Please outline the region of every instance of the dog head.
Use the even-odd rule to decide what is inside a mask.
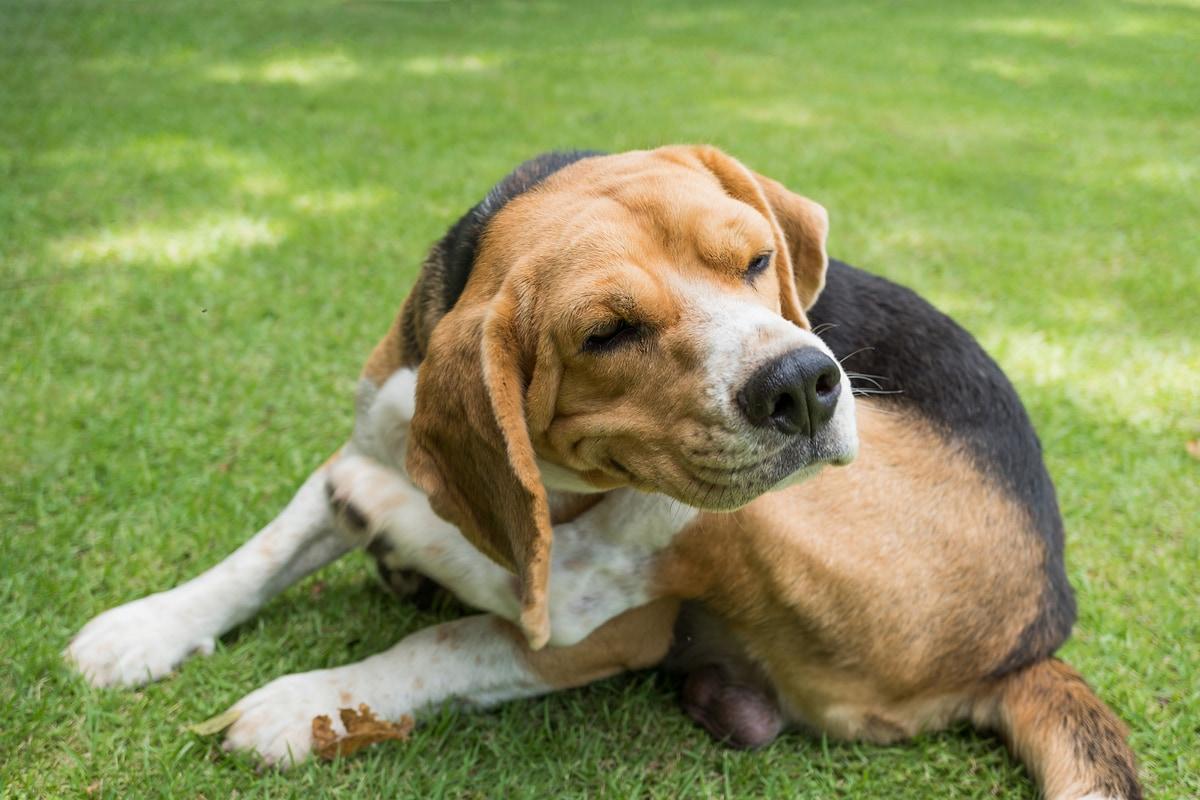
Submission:
[[[483,552],[516,572],[523,606],[522,625],[533,646],[544,644],[549,628],[545,603],[551,533],[546,488],[597,492],[624,486],[665,494],[700,509],[729,511],[831,464],[851,461],[857,448],[852,395],[844,371],[809,327],[805,313],[824,285],[827,218],[824,209],[711,147],[673,147],[574,161],[512,199],[486,221],[460,295],[430,329],[419,376],[406,465],[439,514],[456,524]]]

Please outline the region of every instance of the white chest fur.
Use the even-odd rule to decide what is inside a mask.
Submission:
[[[339,500],[353,506],[367,522],[368,535],[385,541],[389,567],[414,569],[436,580],[471,605],[515,620],[519,611],[513,576],[477,551],[455,527],[440,519],[431,509],[426,497],[408,481],[403,469],[407,432],[415,407],[416,371],[400,370],[377,391],[366,381],[359,391],[359,418],[349,453],[331,468],[330,481]],[[576,644],[609,619],[649,601],[654,557],[695,517],[696,511],[666,496],[623,489],[609,492],[600,502],[570,522],[554,526],[549,592],[552,646]],[[546,476],[550,491],[575,489],[574,484],[552,470]]]

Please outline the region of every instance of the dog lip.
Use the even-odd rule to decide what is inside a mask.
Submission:
[[[849,437],[822,437],[815,442],[815,450],[818,456],[817,460],[825,462],[835,466],[847,466],[857,458],[859,447],[859,442],[856,434]]]
[[[615,458],[610,456],[607,460],[608,471],[615,472],[619,478],[630,480],[636,480],[636,477],[632,471],[625,466],[622,462]]]
[[[846,466],[854,462],[857,456],[857,451],[839,454],[828,460],[830,464],[836,466]]]
[[[670,493],[683,502],[705,510],[731,511],[749,504],[766,493],[806,478],[819,471],[830,462],[823,458],[805,458],[799,465],[788,468],[786,453],[781,460],[778,453],[772,458],[762,460],[750,466],[715,475],[710,470],[708,475],[693,468],[684,470],[689,482],[683,491]]]
[[[852,462],[857,455],[857,442],[838,442],[836,447],[828,447],[826,442],[797,441],[791,446],[782,448],[752,465],[725,471],[707,468],[687,470],[688,476],[695,484],[703,484],[708,492],[718,489],[722,498],[732,489],[741,499],[733,507],[745,505],[766,493],[800,483],[810,478],[827,466],[844,466]]]
[[[719,458],[704,459],[699,452],[684,453],[684,461],[689,471],[700,470],[713,474],[732,475],[757,469],[779,457],[787,448],[785,446],[755,457],[751,460],[733,461],[726,461]]]

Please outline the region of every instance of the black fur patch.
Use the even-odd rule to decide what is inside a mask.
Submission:
[[[444,314],[451,310],[464,290],[476,260],[481,239],[488,225],[498,212],[514,199],[535,187],[557,171],[582,159],[604,154],[598,151],[577,150],[545,153],[521,164],[491,189],[485,198],[464,214],[430,250],[404,309],[401,328],[406,352],[413,353],[417,362],[424,358],[429,337],[434,327]]]
[[[1063,565],[1063,528],[1054,488],[1042,460],[1040,443],[1016,392],[999,367],[964,329],[907,288],[831,259],[825,289],[807,316],[848,372],[869,375],[887,393],[872,397],[873,401],[909,408],[934,425],[948,440],[961,444],[979,468],[1026,508],[1045,546],[1045,579],[1040,613],[1022,634],[1020,641],[992,673],[994,678],[1051,655],[1069,635],[1077,610]]]
[[[562,168],[588,157],[602,155],[600,151],[556,151],[540,155],[521,164],[489,191],[486,197],[463,216],[448,232],[441,242],[444,255],[444,302],[447,311],[452,308],[464,289],[475,260],[481,236],[492,218],[509,202],[533,188]]]

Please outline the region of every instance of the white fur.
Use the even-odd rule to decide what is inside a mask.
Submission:
[[[641,493],[631,489],[622,489],[610,493],[596,505],[571,522],[555,526],[549,586],[549,601],[551,628],[550,646],[565,646],[579,642],[608,620],[652,600],[652,581],[655,556],[669,545],[673,538],[693,521],[697,511],[663,495]]]
[[[441,519],[431,508],[426,496],[395,471],[367,458],[350,456],[339,460],[330,470],[330,482],[337,500],[351,504],[368,521],[368,538],[383,536],[392,549],[388,554],[388,565],[415,569],[450,589],[465,603],[516,621],[520,608],[512,574],[485,556],[466,540],[457,527]]]
[[[552,647],[575,644],[611,618],[651,601],[650,582],[654,555],[694,518],[696,511],[664,496],[645,494],[626,489],[613,492],[573,521],[554,527],[549,594]],[[516,622],[520,611],[514,576],[475,549],[455,527],[441,520],[429,506],[427,498],[399,474],[363,457],[346,457],[331,468],[330,481],[339,500],[352,504],[367,520],[371,536],[382,536],[392,548],[388,555],[389,566],[415,569],[450,589],[464,602]]]
[[[415,371],[398,372],[379,390],[365,380],[359,390],[359,416],[353,439],[338,458],[315,472],[276,519],[221,563],[183,585],[107,611],[86,624],[64,653],[95,686],[134,685],[163,677],[191,654],[211,652],[216,638],[250,616],[279,591],[359,544],[337,530],[326,496],[327,481],[342,499],[349,499],[392,543],[397,557],[451,589],[467,603],[513,621],[519,614],[514,577],[472,547],[455,527],[439,518],[401,472],[413,402]],[[228,733],[228,747],[255,750],[272,762],[304,758],[311,746],[311,718],[326,713],[340,730],[337,710],[366,702],[381,718],[394,718],[452,698],[483,706],[548,690],[518,658],[518,645],[499,631],[497,618],[475,617],[413,634],[388,651],[354,665],[283,677],[246,696],[236,707],[243,713]],[[553,647],[577,643],[608,619],[648,601],[651,560],[696,513],[666,497],[623,490],[612,493],[572,523],[556,526],[549,588]],[[358,453],[383,458],[387,466]]]
[[[388,565],[415,569],[445,586],[470,605],[515,621],[520,609],[513,575],[481,554],[460,532],[433,512],[426,497],[405,478],[402,457],[415,404],[416,371],[407,369],[396,372],[377,393],[371,393],[369,382],[360,391],[360,417],[353,442],[355,452],[370,454],[374,460],[349,454],[330,467],[330,483],[339,498],[354,505],[368,519],[371,535],[383,536],[392,548]],[[607,620],[649,601],[651,558],[694,518],[695,511],[665,496],[622,490],[613,492],[573,522],[555,526],[549,592],[552,647],[579,642]],[[579,482],[571,472],[547,463],[540,464],[553,498],[557,490],[575,491]]]
[[[162,678],[192,654],[211,654],[216,638],[255,613],[270,598],[304,576],[344,554],[356,544],[336,531],[326,495],[328,464],[309,477],[280,515],[229,557],[201,575],[177,587],[110,609],[87,623],[63,653],[95,686],[136,685]],[[408,426],[414,412],[416,371],[400,370],[378,390],[368,379],[359,383],[355,433],[344,453],[365,452],[387,463],[399,465],[404,459]],[[450,527],[434,516],[441,529]]]
[[[837,450],[846,454],[844,461],[851,461],[857,452],[858,442],[853,396],[850,381],[833,353],[817,335],[795,325],[772,310],[713,288],[688,284],[681,292],[693,316],[693,335],[699,343],[699,352],[705,353],[706,394],[712,409],[730,422],[732,430],[741,426],[741,412],[736,403],[736,395],[759,367],[790,351],[805,347],[815,347],[828,356],[837,366],[840,374],[841,392],[834,414],[828,424],[828,434]],[[747,454],[756,453],[758,446],[753,438],[727,441],[728,446],[740,446]],[[774,488],[780,488],[800,482],[813,473],[803,469]]]
[[[407,449],[408,430],[415,411],[417,373],[416,369],[401,369],[392,374],[382,387],[378,388],[367,378],[360,379],[356,401],[356,419],[352,441],[355,452],[365,454],[396,469],[402,469]]]
[[[241,714],[226,734],[225,749],[254,750],[269,763],[285,766],[306,759],[312,747],[312,722],[315,716],[328,715],[337,734],[346,733],[337,711],[365,703],[380,719],[397,720],[451,700],[475,707],[488,707],[505,701],[538,695],[551,689],[527,667],[515,638],[502,630],[500,620],[489,615],[469,617],[420,630],[385,651],[357,663],[335,668],[283,676],[246,696],[233,707]]]

